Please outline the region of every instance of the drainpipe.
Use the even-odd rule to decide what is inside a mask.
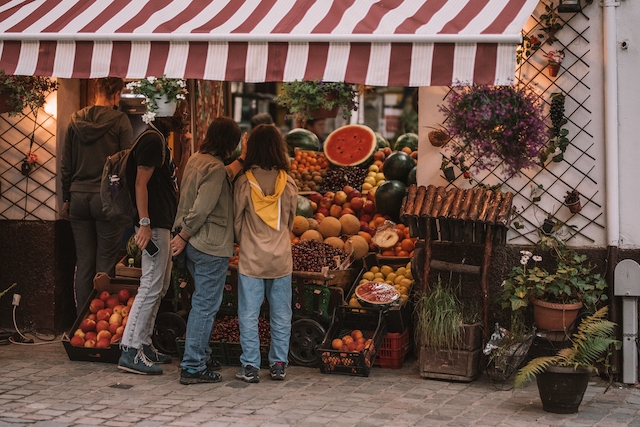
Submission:
[[[619,185],[618,112],[617,54],[617,41],[616,8],[620,3],[614,0],[603,0],[601,4],[603,12],[604,84],[604,120],[605,142],[605,201],[607,245],[607,268],[606,277],[609,284],[610,308],[610,319],[621,325],[621,312],[619,298],[613,297],[613,273],[618,260],[619,238],[620,238]],[[620,351],[613,351],[612,364],[616,373],[620,373],[622,365]],[[618,329],[617,334],[621,340],[621,333]]]

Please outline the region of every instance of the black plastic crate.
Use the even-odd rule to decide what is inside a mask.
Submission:
[[[218,361],[222,365],[228,365],[226,347],[226,343],[222,341],[210,341],[209,345],[212,351],[211,353],[211,357]],[[176,338],[176,346],[180,360],[182,360],[184,354],[185,346],[185,338]]]
[[[357,308],[341,306],[335,307],[331,324],[321,344],[315,348],[318,355],[320,368],[322,373],[333,373],[369,377],[370,369],[374,362],[379,348],[386,334],[386,324],[382,310],[366,308]],[[365,338],[372,340],[373,345],[361,351],[348,351],[336,350],[332,348],[332,339],[344,337],[356,329],[361,330]]]

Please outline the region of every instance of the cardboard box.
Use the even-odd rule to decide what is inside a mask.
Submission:
[[[141,267],[128,267],[128,260],[129,256],[125,255],[115,266],[115,271],[116,277],[121,277],[134,278],[138,279],[142,276]]]
[[[80,315],[76,319],[68,334],[62,338],[62,342],[70,360],[75,361],[88,361],[110,363],[117,363],[121,354],[119,343],[114,343],[108,348],[101,349],[97,348],[89,348],[72,346],[69,340],[78,328],[81,322],[86,316],[89,311],[89,307],[91,300],[97,297],[102,291],[107,291],[112,294],[124,289],[128,290],[132,296],[136,294],[139,286],[137,280],[118,278],[113,279],[104,273],[98,273],[94,279],[94,288],[89,298],[84,305]]]

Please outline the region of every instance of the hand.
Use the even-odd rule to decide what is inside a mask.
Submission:
[[[182,135],[182,138],[180,138],[180,142],[182,146],[183,151],[190,151],[193,137],[191,133],[187,132]]]
[[[140,248],[141,251],[145,249],[148,243],[152,236],[152,229],[148,226],[139,226],[137,234],[136,232],[135,241],[136,245]]]
[[[70,202],[68,201],[64,201],[61,210],[59,214],[60,218],[65,220],[69,220],[69,212]]]
[[[244,158],[242,159],[246,158],[247,146],[248,134],[249,133],[245,132],[242,137],[241,148],[241,152],[240,157]]]
[[[186,241],[179,236],[177,234],[171,241],[170,243],[172,252],[172,256],[176,256],[180,254],[185,248],[187,244],[187,241]]]

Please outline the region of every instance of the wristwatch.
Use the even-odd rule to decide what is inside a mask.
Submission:
[[[139,219],[139,225],[142,226],[150,226],[150,219],[146,217]]]
[[[243,158],[239,157],[237,157],[236,160],[242,165],[246,164],[245,163],[245,160]]]

